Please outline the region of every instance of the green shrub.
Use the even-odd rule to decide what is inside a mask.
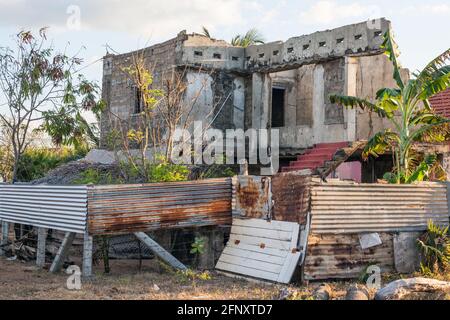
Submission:
[[[418,244],[422,255],[421,272],[426,275],[442,272],[448,269],[450,262],[450,238],[448,232],[450,227],[441,227],[436,225],[430,220],[428,224],[428,230],[423,236],[418,239]]]
[[[64,147],[59,149],[43,148],[29,148],[22,156],[19,162],[18,172],[17,176],[19,182],[29,182],[43,177],[51,170],[61,165],[71,161],[77,160],[85,156],[86,152],[85,150],[81,151],[75,151],[71,148]]]

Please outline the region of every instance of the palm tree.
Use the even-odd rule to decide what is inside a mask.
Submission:
[[[243,34],[243,36],[239,34],[232,38],[231,43],[234,46],[244,47],[245,48],[251,45],[261,44],[265,44],[264,43],[265,40],[263,36],[256,28],[251,28],[253,29],[248,30],[244,36]],[[202,26],[202,34],[208,38],[212,38],[210,33],[208,29],[204,26]]]
[[[376,95],[376,101],[372,102],[358,97],[335,95],[330,96],[330,101],[349,108],[355,108],[359,107],[364,110],[375,112],[381,117],[386,118],[392,123],[393,129],[385,129],[375,134],[368,142],[364,150],[363,155],[366,159],[369,155],[378,156],[392,150],[394,157],[394,170],[390,177],[397,183],[408,183],[419,177],[424,176],[413,170],[411,164],[413,157],[413,143],[420,140],[426,135],[432,135],[437,139],[442,139],[443,133],[435,129],[450,121],[435,114],[432,109],[428,99],[434,95],[447,89],[450,84],[450,66],[446,64],[450,58],[450,49],[448,49],[433,60],[421,71],[413,74],[413,78],[406,83],[401,79],[398,48],[393,38],[392,32],[388,31],[384,36],[382,47],[392,63],[394,68],[393,76],[398,88],[384,88],[379,90]],[[417,169],[429,168],[435,157],[428,157]]]

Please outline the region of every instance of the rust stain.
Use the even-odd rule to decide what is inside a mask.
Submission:
[[[235,245],[239,245],[240,244],[240,240],[236,240],[235,243]]]
[[[95,235],[106,234],[123,234],[142,231],[151,231],[161,229],[183,228],[231,224],[232,219],[231,208],[231,179],[196,182],[175,184],[153,184],[134,186],[129,185],[96,187],[88,194],[88,232]],[[123,189],[131,190],[125,194]],[[142,201],[136,200],[137,195]]]
[[[273,213],[273,219],[281,221],[296,222],[305,225],[310,205],[311,183],[311,176],[301,176],[291,173],[276,174],[272,179],[272,197],[274,202]]]
[[[261,243],[260,246],[261,249],[263,249],[267,246],[263,243]]]
[[[237,199],[238,199],[240,209],[244,211],[244,216],[250,218],[266,218],[267,205],[269,196],[270,181],[265,178],[261,178],[261,183],[254,181],[252,177],[248,176],[249,177],[241,177],[247,181],[240,181],[236,188]]]

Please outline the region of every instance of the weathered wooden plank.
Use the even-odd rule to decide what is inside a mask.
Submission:
[[[239,266],[247,267],[251,268],[255,270],[266,271],[274,273],[280,274],[282,269],[282,265],[274,264],[261,261],[253,259],[236,256],[228,255],[227,253],[223,253],[220,258],[221,262],[227,263]]]
[[[279,276],[279,274],[277,273],[273,273],[265,271],[257,270],[254,269],[249,267],[240,266],[223,262],[219,260],[219,261],[216,266],[217,269],[236,273],[245,275],[256,278],[260,278],[272,281],[277,281]]]
[[[261,219],[234,219],[233,222],[233,226],[239,226],[257,228],[272,230],[277,230],[291,232],[294,228],[292,223],[288,222],[280,221],[275,221],[273,220],[269,221]]]
[[[72,244],[76,234],[72,232],[67,232],[59,249],[49,270],[51,273],[55,273],[60,271],[67,257],[70,248]]]
[[[292,232],[282,231],[278,230],[262,229],[248,227],[236,226],[232,226],[231,233],[234,234],[248,236],[252,236],[264,238],[273,239],[284,241],[291,241],[292,236]]]
[[[152,239],[146,234],[142,232],[136,232],[138,233],[134,233],[137,238],[147,246],[148,246],[151,251],[174,268],[182,270],[187,270],[187,267],[162,247],[155,241]]]
[[[223,254],[231,255],[232,256],[241,257],[258,261],[270,263],[278,265],[283,265],[286,256],[281,257],[258,252],[250,251],[236,247],[232,247],[228,246],[224,249]]]
[[[232,234],[231,233],[229,241],[234,242],[243,243],[253,245],[260,246],[263,248],[271,248],[288,251],[292,250],[290,242],[283,241],[265,238],[257,237],[247,236]]]
[[[244,250],[252,252],[267,254],[267,255],[275,257],[280,257],[284,258],[286,257],[289,250],[283,250],[272,248],[265,247],[263,248],[258,244],[259,245],[254,245],[243,243],[235,244],[234,242],[230,241],[229,241],[226,248],[232,248]]]
[[[229,241],[216,266],[218,270],[246,275],[257,278],[284,283],[289,283],[296,268],[300,257],[300,252],[298,251],[299,225],[298,223],[285,222],[281,223],[277,221],[268,222],[257,219],[243,220],[245,219],[234,219],[232,230]],[[284,230],[274,230],[269,227],[272,227]],[[232,232],[240,232],[240,234]],[[290,232],[286,231],[287,228]]]

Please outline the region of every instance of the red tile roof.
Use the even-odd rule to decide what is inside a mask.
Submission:
[[[432,107],[438,114],[447,118],[450,118],[450,88],[438,94],[429,99]]]

